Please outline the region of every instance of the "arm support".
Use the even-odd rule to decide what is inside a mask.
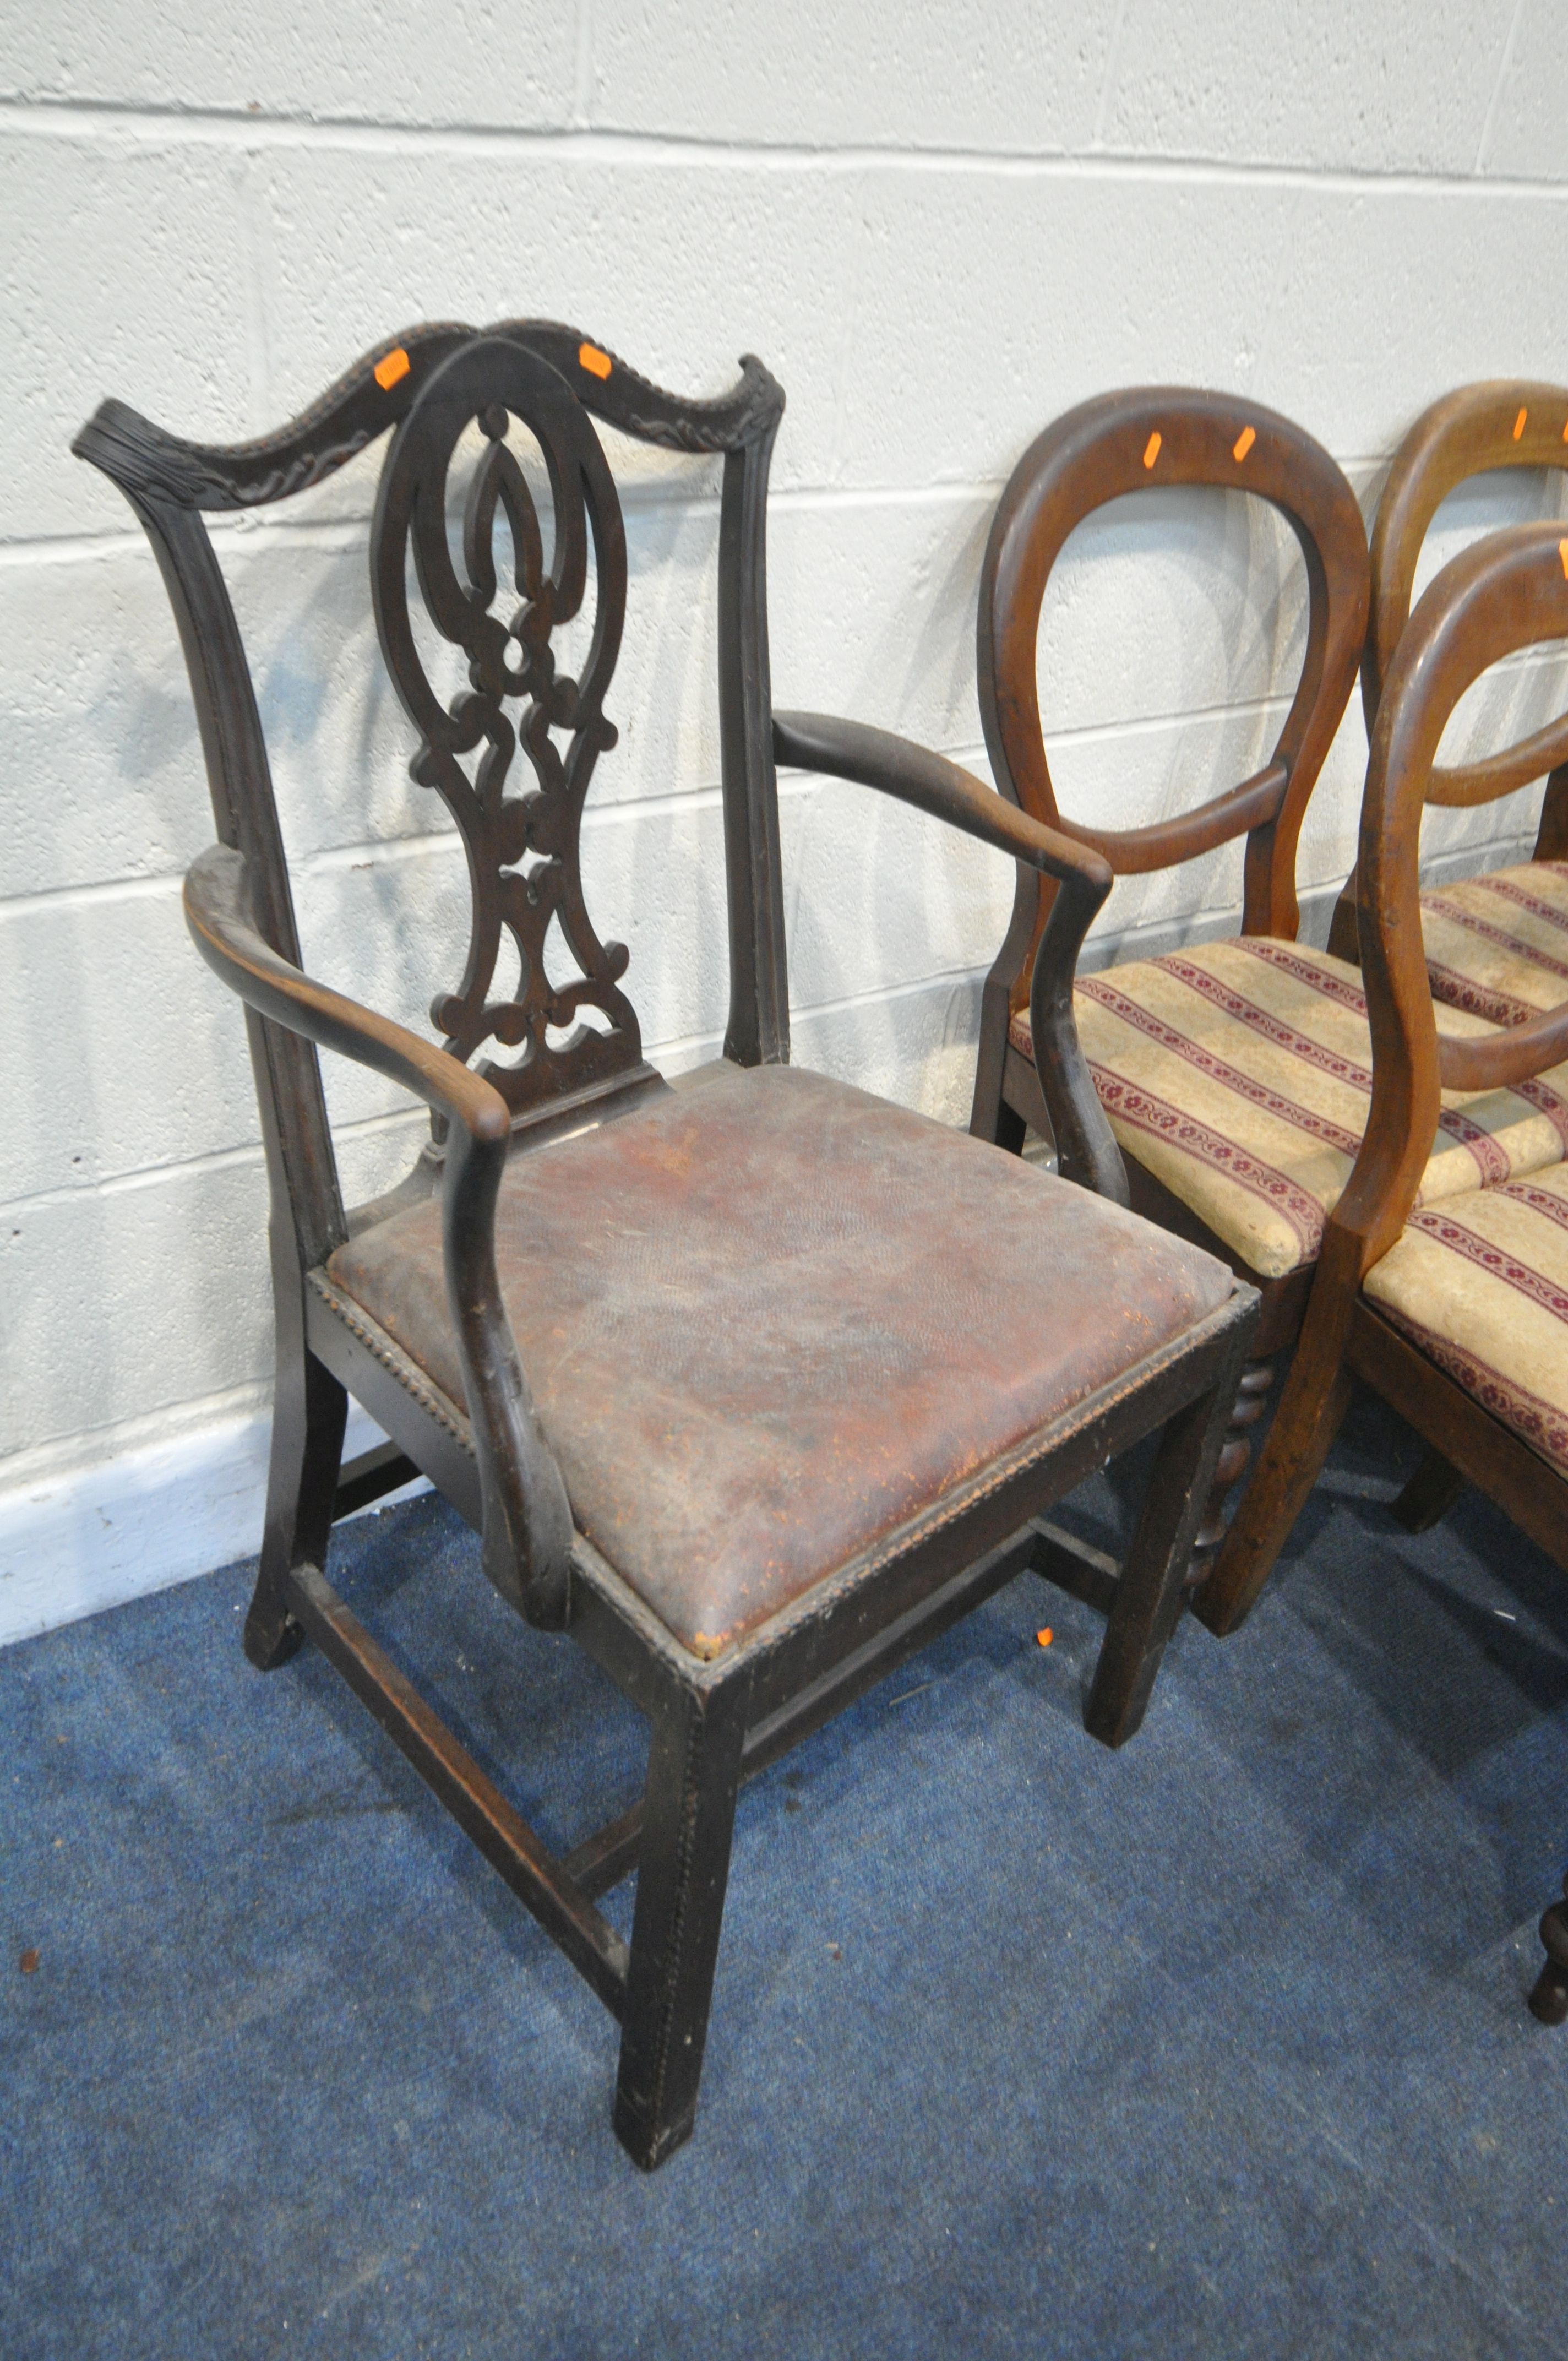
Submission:
[[[185,882],[187,927],[206,962],[247,1004],[270,1021],[385,1074],[449,1120],[442,1213],[445,1274],[482,1488],[484,1564],[489,1577],[532,1622],[556,1627],[565,1620],[573,1526],[565,1485],[536,1418],[496,1277],[493,1229],[496,1200],[510,1142],[510,1114],[500,1093],[448,1052],[307,976],[269,947],[254,923],[243,858],[235,851],[215,846],[195,862]]]
[[[1563,1004],[1493,1035],[1479,1037],[1438,1036],[1439,1077],[1443,1089],[1486,1090],[1515,1087],[1519,1082],[1535,1078],[1568,1057],[1568,1004]]]
[[[873,787],[948,823],[1058,881],[1033,972],[1030,1015],[1036,1069],[1053,1124],[1059,1168],[1065,1176],[1122,1204],[1129,1201],[1124,1166],[1082,1055],[1072,1011],[1073,979],[1084,935],[1112,889],[1113,871],[1101,854],[1032,818],[960,766],[894,733],[829,717],[793,712],[773,716],[776,761]]]

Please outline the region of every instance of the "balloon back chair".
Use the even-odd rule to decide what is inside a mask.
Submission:
[[[1464,690],[1503,658],[1568,634],[1568,544],[1552,524],[1513,528],[1488,536],[1446,566],[1423,596],[1389,664],[1374,734],[1362,817],[1357,872],[1357,929],[1372,1030],[1374,1066],[1371,1114],[1354,1172],[1329,1219],[1298,1353],[1259,1466],[1226,1540],[1224,1614],[1238,1621],[1256,1595],[1313,1484],[1358,1374],[1387,1398],[1464,1479],[1481,1486],[1543,1548],[1568,1568],[1568,1170],[1561,1131],[1557,1156],[1489,1185],[1434,1201],[1422,1192],[1431,1143],[1455,1095],[1502,1090],[1540,1094],[1542,1108],[1568,1128],[1568,999],[1506,1027],[1470,1019],[1437,1001],[1422,947],[1419,839],[1442,730]]]
[[[1437,1002],[1423,942],[1419,845],[1423,807],[1445,784],[1434,756],[1458,699],[1495,663],[1568,634],[1568,543],[1556,523],[1514,528],[1487,537],[1446,566],[1423,596],[1385,673],[1364,800],[1356,880],[1358,934],[1374,1044],[1372,1109],[1352,1178],[1329,1217],[1298,1353],[1259,1465],[1227,1540],[1225,1612],[1239,1620],[1266,1578],[1318,1475],[1358,1378],[1390,1402],[1460,1479],[1478,1486],[1564,1569],[1568,1569],[1568,1161],[1431,1204],[1420,1201],[1423,1170],[1445,1093],[1529,1088],[1568,1053],[1568,999],[1484,1032],[1451,1030],[1455,1012]],[[1568,2020],[1568,1903],[1556,1903],[1541,1922],[1548,1955],[1530,2004],[1549,2025]],[[1514,784],[1499,763],[1497,794]]]
[[[1568,930],[1568,713],[1504,751],[1461,765],[1433,765],[1425,801],[1450,807],[1473,807],[1547,778],[1532,863],[1492,877],[1430,890],[1421,899],[1435,997],[1506,1023],[1518,1021],[1519,1006],[1548,1008],[1559,995]],[[1372,597],[1360,681],[1369,743],[1374,731],[1389,666],[1410,614],[1416,572],[1429,529],[1442,503],[1464,482],[1483,473],[1514,467],[1568,472],[1568,390],[1543,383],[1504,380],[1472,384],[1447,394],[1421,414],[1398,448],[1380,500],[1370,543]],[[1330,945],[1356,959],[1357,879],[1353,870],[1336,908]],[[1531,909],[1549,895],[1546,911]]]
[[[1547,779],[1531,861],[1429,888],[1420,895],[1423,933],[1434,999],[1507,1026],[1556,1004],[1568,976],[1568,713],[1503,751],[1475,762],[1432,765],[1426,801],[1450,807],[1473,807]],[[1504,467],[1568,472],[1568,390],[1544,383],[1505,380],[1467,385],[1444,396],[1419,418],[1397,451],[1379,504],[1371,541],[1372,600],[1360,679],[1369,741],[1396,646],[1409,620],[1418,563],[1430,526],[1443,500],[1465,480]],[[1434,1524],[1459,1496],[1463,1479],[1433,1451],[1415,1473],[1394,1509],[1399,1521],[1415,1532]],[[1350,961],[1357,960],[1356,878],[1353,870],[1335,910],[1329,947]]]
[[[1307,805],[1351,695],[1369,596],[1365,540],[1357,501],[1339,467],[1309,434],[1279,414],[1231,395],[1156,387],[1095,398],[1057,420],[1021,457],[996,511],[981,573],[977,665],[985,736],[998,787],[1026,814],[1099,854],[1119,878],[1177,867],[1245,834],[1245,898],[1240,936],[1080,977],[1075,1000],[1079,1036],[1126,1164],[1133,1207],[1224,1259],[1262,1293],[1255,1358],[1245,1372],[1191,1571],[1196,1603],[1223,1531],[1221,1502],[1247,1465],[1250,1429],[1264,1411],[1275,1358],[1296,1335],[1327,1208],[1355,1160],[1370,1076],[1365,1007],[1353,968],[1298,943],[1296,852]],[[1273,752],[1259,772],[1178,817],[1117,831],[1059,812],[1040,710],[1036,645],[1047,580],[1073,529],[1106,502],[1137,489],[1213,486],[1254,494],[1285,517],[1305,559],[1309,612],[1301,673]],[[984,988],[972,1131],[1006,1148],[1021,1148],[1027,1126],[1048,1133],[1052,1053],[1030,1023],[1031,976],[1056,890],[1051,879],[1020,873],[1011,928]]]
[[[245,1004],[271,1190],[278,1381],[265,1535],[244,1645],[264,1670],[313,1639],[622,2026],[614,2125],[634,2159],[652,2169],[691,2132],[740,1782],[1025,1566],[1066,1573],[1108,1613],[1088,1719],[1113,1743],[1137,1727],[1165,1644],[1255,1307],[1226,1266],[1123,1210],[1118,1157],[1074,1043],[1069,984],[1081,936],[1111,884],[1100,854],[1020,813],[953,765],[880,732],[771,710],[764,579],[767,478],[784,395],[756,359],[721,400],[676,400],[573,329],[531,322],[413,329],[374,351],[280,434],[227,449],[182,443],[115,401],[101,407],[74,446],[122,487],[157,552],[187,657],[219,840],[188,875],[186,916],[198,950]],[[434,1000],[433,1041],[305,974],[252,677],[203,513],[260,506],[315,482],[389,433],[369,544],[379,643],[417,741],[411,775],[445,803],[467,858],[472,931],[459,981]],[[1031,1004],[1053,1061],[1053,1103],[1071,1184],[847,1085],[791,1067],[774,748],[932,810],[1058,882]],[[598,939],[583,899],[578,829],[592,772],[617,741],[607,709],[629,578],[622,518],[596,419],[655,446],[720,455],[719,701],[730,1001],[723,1059],[672,1089],[644,1055],[622,947]],[[554,1858],[332,1589],[325,1574],[334,1520],[422,1470],[479,1534],[484,1573],[523,1618],[580,1642],[649,1719],[643,1802],[564,1858]],[[399,1188],[358,1210],[344,1206],[318,1063],[322,1047],[362,1062],[431,1106],[433,1136]],[[1157,1431],[1154,1474],[1122,1565],[1056,1538],[1044,1511],[1116,1452]],[[595,619],[580,679],[556,670],[551,637],[584,607],[592,547]],[[535,439],[549,476],[549,538],[509,436],[517,422]],[[468,686],[447,704],[423,669],[433,635],[466,657]],[[348,1395],[385,1427],[386,1449],[341,1464]],[[449,479],[478,429],[457,557],[446,527]],[[630,1945],[596,1901],[636,1870]],[[544,938],[557,919],[581,974],[552,978]],[[514,997],[495,983],[504,937],[520,957]],[[504,515],[515,581],[500,582],[494,528]]]

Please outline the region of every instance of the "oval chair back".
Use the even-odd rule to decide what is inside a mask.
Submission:
[[[1343,473],[1318,442],[1280,413],[1235,396],[1192,389],[1147,387],[1096,397],[1064,414],[1031,445],[1014,471],[994,516],[981,577],[977,647],[979,691],[985,737],[998,789],[1033,817],[1101,852],[1118,876],[1178,866],[1245,834],[1243,933],[1295,939],[1299,920],[1295,882],[1296,849],[1306,807],[1349,698],[1365,631],[1369,593],[1366,540],[1358,504]],[[1310,610],[1301,674],[1273,751],[1258,772],[1179,816],[1126,830],[1099,828],[1061,813],[1051,776],[1037,685],[1037,638],[1047,580],[1074,529],[1104,504],[1131,492],[1178,486],[1248,491],[1280,511],[1291,528],[1306,565]],[[1027,1004],[1031,962],[1051,904],[1051,885],[1021,881],[1007,937],[985,988],[973,1129],[997,1137],[1009,1017]]]

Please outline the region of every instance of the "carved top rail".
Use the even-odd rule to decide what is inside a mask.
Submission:
[[[740,380],[729,393],[713,401],[687,399],[666,392],[570,326],[524,318],[480,331],[461,323],[424,324],[366,353],[319,398],[283,427],[268,435],[235,445],[202,445],[172,435],[117,400],[104,401],[71,446],[112,477],[127,494],[158,493],[185,507],[213,512],[265,505],[320,483],[406,415],[430,378],[455,352],[479,335],[525,345],[557,369],[584,408],[610,426],[646,443],[681,452],[722,454],[740,449],[773,430],[784,407],[783,390],[755,356],[742,356]]]
[[[1416,569],[1429,528],[1442,502],[1462,483],[1481,473],[1517,466],[1568,470],[1568,390],[1548,383],[1500,379],[1472,384],[1447,394],[1422,413],[1398,447],[1379,505],[1371,541],[1373,598],[1362,669],[1362,691],[1369,738],[1375,726],[1388,668],[1409,616]],[[1430,803],[1464,806],[1483,804],[1525,785],[1568,761],[1568,714],[1497,753],[1461,766],[1431,765],[1426,794]]]
[[[979,683],[985,732],[997,785],[1033,816],[1101,851],[1117,873],[1138,873],[1176,864],[1244,833],[1248,835],[1245,929],[1293,936],[1299,920],[1294,884],[1295,848],[1307,802],[1348,699],[1365,627],[1368,594],[1365,536],[1355,499],[1339,468],[1321,446],[1287,418],[1237,397],[1181,388],[1144,388],[1096,398],[1066,413],[1040,436],[1019,461],[996,512],[981,575],[978,633]],[[1038,699],[1036,645],[1047,580],[1073,529],[1102,505],[1130,491],[1176,485],[1219,487],[1254,492],[1286,516],[1302,550],[1310,586],[1308,642],[1300,679],[1273,755],[1257,774],[1185,815],[1131,831],[1098,829],[1060,814],[1050,775]]]
[[[466,965],[431,1011],[451,1053],[478,1065],[518,1117],[645,1075],[637,1019],[620,986],[627,951],[597,938],[583,900],[578,841],[584,802],[598,757],[617,741],[604,705],[620,643],[627,588],[625,527],[595,420],[668,450],[725,458],[720,537],[719,693],[731,929],[731,1053],[745,1059],[787,1055],[787,1002],[768,697],[763,545],[767,467],[784,394],[761,362],[749,355],[728,394],[695,401],[662,390],[573,327],[523,319],[482,331],[451,322],[412,327],[367,355],[278,433],[225,446],[173,436],[117,401],[103,403],[71,446],[117,482],[147,530],[169,589],[187,660],[220,841],[242,853],[258,932],[285,962],[301,964],[290,883],[253,682],[203,514],[267,506],[319,483],[389,431],[371,534],[372,588],[381,650],[419,739],[411,773],[445,802],[465,846],[473,906]],[[267,1025],[261,1034],[280,1162],[307,1263],[330,1251],[345,1226],[313,1049]],[[466,686],[446,696],[429,676],[410,601],[410,565],[429,624],[466,661]],[[547,534],[523,467],[506,439],[515,420],[534,438],[548,477],[552,516]],[[593,620],[580,679],[558,667],[552,640],[587,603],[591,557]],[[457,554],[447,539],[448,478],[478,443]],[[519,983],[499,987],[496,972],[508,936],[518,952]],[[554,928],[577,972],[550,974]],[[498,522],[510,539],[510,570],[496,549]]]

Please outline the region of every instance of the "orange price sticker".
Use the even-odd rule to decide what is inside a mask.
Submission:
[[[1255,441],[1255,430],[1249,423],[1243,431],[1234,447],[1234,458],[1238,464],[1245,461]]]
[[[1161,447],[1162,440],[1160,433],[1157,430],[1151,434],[1143,455],[1143,464],[1146,471],[1152,469],[1156,463]]]
[[[1036,1635],[1037,1645],[1043,1649],[1047,1648],[1052,1644],[1054,1634],[1051,1627],[1045,1627],[1036,1631]]]
[[[608,379],[613,366],[610,356],[593,345],[585,342],[580,346],[578,358],[580,367],[586,371],[601,379]]]
[[[1516,419],[1513,429],[1513,438],[1517,444],[1522,437],[1528,417],[1528,409],[1521,407]]]
[[[376,366],[374,371],[376,380],[382,390],[389,391],[409,373],[411,367],[411,358],[404,348],[397,347],[387,353]]]

